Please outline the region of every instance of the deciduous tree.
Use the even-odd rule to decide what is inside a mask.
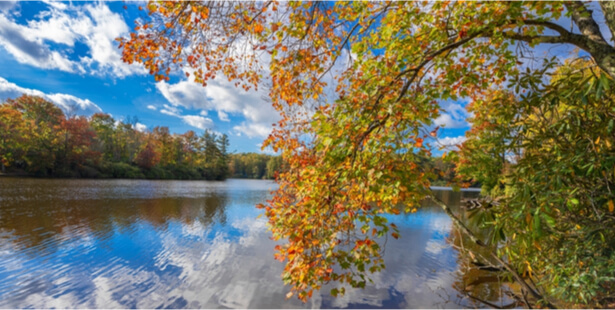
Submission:
[[[25,131],[26,133],[25,123],[22,117],[22,113],[9,104],[0,104],[0,160],[1,172],[5,172],[7,167],[11,165],[16,158],[20,158],[25,148]]]
[[[396,228],[382,214],[399,212],[400,203],[408,211],[414,210],[423,199],[431,197],[430,188],[433,172],[420,165],[421,159],[431,155],[430,138],[438,133],[429,126],[442,111],[440,101],[465,99],[478,108],[481,102],[493,102],[487,107],[502,119],[525,115],[531,119],[541,117],[541,112],[526,113],[523,105],[507,105],[511,102],[528,102],[524,91],[535,95],[534,103],[552,99],[551,91],[536,86],[537,79],[521,76],[524,63],[520,50],[554,44],[565,44],[581,48],[596,67],[602,91],[606,91],[615,75],[615,49],[605,38],[615,30],[615,6],[605,1],[593,7],[584,2],[292,2],[281,4],[274,2],[213,2],[150,2],[146,7],[150,18],[140,20],[130,38],[120,39],[124,62],[141,62],[159,81],[180,70],[202,85],[222,74],[247,90],[267,81],[271,102],[283,117],[264,144],[280,151],[290,168],[279,177],[280,186],[273,199],[263,206],[275,239],[285,240],[277,249],[275,256],[286,263],[283,279],[303,301],[330,280],[363,288],[367,281],[366,274],[384,269],[379,238],[386,235],[398,238]],[[509,168],[515,176],[533,171],[542,173],[535,178],[545,178],[548,169],[560,167],[556,162],[534,161],[540,152],[527,147],[542,142],[552,153],[557,144],[537,128],[537,133],[523,135],[534,144],[521,144],[517,161],[506,160],[509,154],[490,142],[502,144],[498,133],[475,133],[480,142],[466,144],[473,152],[481,152],[481,148],[470,148],[471,144],[484,147],[491,152],[481,163],[492,162],[496,165],[477,169],[500,177]],[[529,249],[535,245],[511,230],[504,229],[505,238],[513,245],[492,256],[513,275],[534,298],[542,299],[541,292],[518,274],[522,265],[529,271],[540,253]],[[544,202],[529,208],[535,213],[546,205],[566,201],[589,210],[598,203],[609,205],[609,199],[569,199],[579,179],[571,183],[551,184],[562,197],[552,200],[531,189],[539,180],[522,177],[514,182],[531,188],[529,193],[514,186],[513,194]],[[594,136],[581,139],[582,117],[564,122],[564,130],[570,130],[574,149],[599,145]],[[594,162],[604,160],[602,154],[592,159],[583,156],[569,162],[571,167],[597,170]],[[560,287],[581,283],[570,280],[587,272],[580,264],[577,270],[567,266],[568,278],[558,278]],[[590,111],[583,120],[607,119],[609,115],[596,104],[584,106]],[[607,178],[596,197],[605,197],[613,183]],[[545,76],[553,66],[548,61],[536,71],[539,78]],[[613,288],[613,279],[607,276],[594,287]],[[529,218],[539,227],[547,218],[531,213]],[[505,126],[500,131],[530,130],[528,126],[518,128]],[[588,81],[586,77],[567,81],[573,85]],[[506,218],[519,206],[507,199],[511,208]],[[604,26],[597,23],[599,10],[603,13]],[[495,180],[484,178],[490,187],[499,186]],[[544,169],[532,170],[527,167],[539,163]],[[590,100],[575,93],[573,97],[583,102]],[[581,246],[582,239],[570,239],[573,244]],[[551,217],[560,215],[553,211],[545,211]],[[564,27],[562,21],[567,21],[575,27]],[[591,92],[596,89],[569,87]],[[448,213],[453,215],[445,204],[440,204]],[[544,275],[546,265],[538,263]],[[599,210],[595,216],[609,215]],[[612,250],[612,244],[601,241]],[[589,298],[579,295],[581,302]],[[344,291],[334,288],[333,294]]]

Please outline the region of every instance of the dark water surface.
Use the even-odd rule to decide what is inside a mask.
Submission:
[[[248,180],[229,180],[225,182],[120,180],[57,180],[22,178],[0,178],[0,308],[331,308],[453,308],[474,306],[459,290],[467,281],[459,271],[460,255],[450,244],[453,236],[450,219],[437,208],[426,207],[413,214],[403,214],[389,219],[400,227],[402,237],[398,240],[388,239],[385,256],[386,270],[371,277],[375,281],[365,289],[349,290],[342,298],[329,297],[329,288],[316,293],[306,305],[294,298],[285,299],[287,289],[279,278],[284,265],[273,259],[274,242],[270,240],[264,218],[256,218],[262,212],[253,206],[265,201],[276,185],[271,181]],[[477,194],[440,191],[441,198],[455,206],[462,196]],[[486,286],[480,296],[488,298],[494,289]]]

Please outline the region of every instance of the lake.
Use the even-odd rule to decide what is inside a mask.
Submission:
[[[387,268],[382,272],[371,276],[374,282],[363,289],[348,289],[345,296],[336,298],[329,296],[330,285],[304,304],[295,298],[285,299],[288,289],[280,279],[284,264],[273,259],[273,249],[276,243],[270,239],[265,218],[257,218],[262,211],[255,208],[255,204],[265,201],[277,184],[270,181],[254,180],[228,180],[224,182],[194,181],[110,180],[41,179],[29,178],[0,178],[0,308],[353,308],[452,308],[481,306],[468,299],[461,291],[469,285],[464,259],[452,245],[462,240],[454,231],[450,219],[439,209],[427,205],[415,213],[392,216],[388,219],[399,226],[401,237],[397,240],[389,237],[384,258]],[[474,293],[487,300],[498,302],[497,286],[479,284],[471,287]],[[438,190],[438,196],[450,204],[457,207],[461,197],[478,193]]]

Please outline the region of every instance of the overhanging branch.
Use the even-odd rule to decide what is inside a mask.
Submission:
[[[433,195],[429,196],[428,197],[445,211],[445,212],[464,234],[470,238],[475,244],[488,250],[490,255],[494,259],[505,269],[510,273],[517,283],[518,283],[534,297],[539,300],[546,300],[548,308],[556,308],[552,304],[545,299],[535,288],[530,285],[516,272],[512,266],[500,258],[495,251],[484,243],[455,215],[447,204]]]

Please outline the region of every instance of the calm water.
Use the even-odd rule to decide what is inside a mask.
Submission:
[[[468,285],[468,274],[459,271],[464,262],[450,244],[460,242],[452,231],[450,219],[438,209],[427,206],[416,213],[397,216],[389,218],[400,227],[402,237],[398,240],[389,238],[385,253],[386,270],[371,277],[375,281],[363,290],[350,290],[341,299],[328,296],[330,286],[304,304],[294,298],[286,300],[285,295],[288,290],[279,278],[284,265],[273,259],[274,242],[270,240],[264,218],[257,218],[261,211],[253,206],[267,199],[275,184],[269,181],[245,180],[230,180],[225,182],[118,180],[61,180],[0,178],[0,308],[337,308],[451,308],[476,306],[459,291]],[[463,195],[477,194],[440,191],[441,198],[455,205]],[[477,289],[475,284],[472,289],[484,299],[494,300],[493,285]]]

